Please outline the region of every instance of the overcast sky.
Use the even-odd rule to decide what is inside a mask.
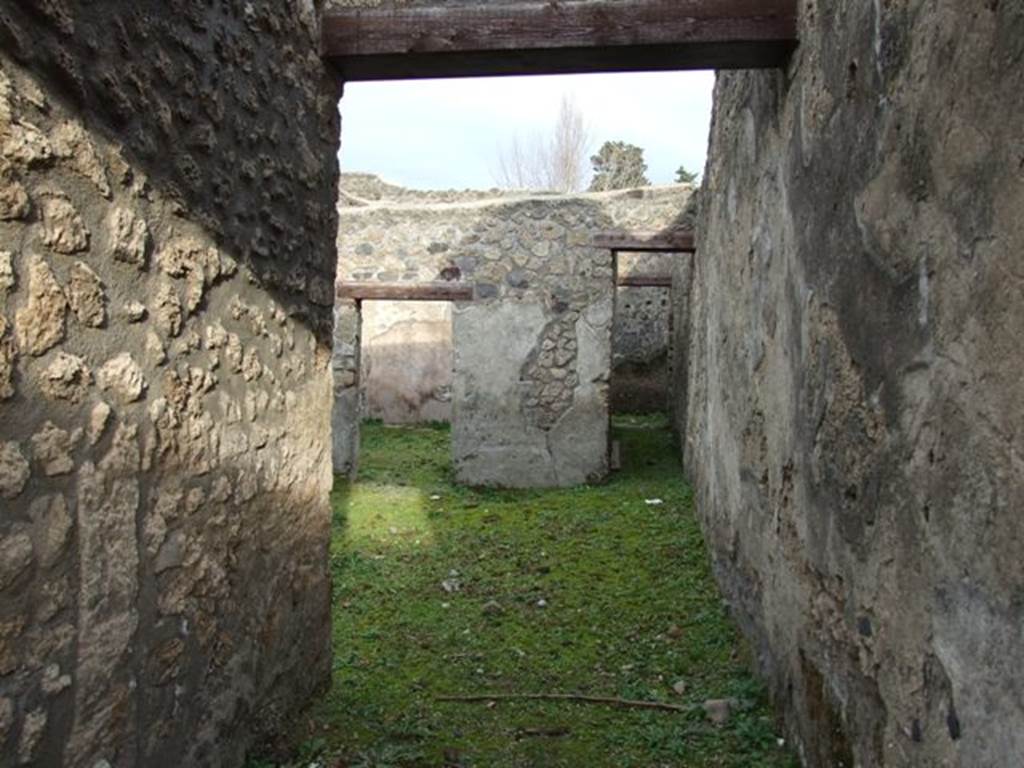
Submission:
[[[621,140],[643,147],[652,183],[671,183],[680,164],[699,173],[703,171],[707,148],[714,76],[710,71],[679,73],[645,73],[440,80],[347,84],[341,107],[343,125],[341,159],[343,171],[373,172],[398,185],[420,189],[485,188],[495,186],[494,171],[499,147],[518,135],[521,139],[548,134],[557,117],[563,95],[573,98],[585,116],[596,150],[605,140]]]

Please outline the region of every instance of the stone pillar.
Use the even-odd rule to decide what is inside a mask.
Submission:
[[[335,306],[334,350],[333,354],[334,400],[332,423],[333,468],[335,473],[353,478],[357,472],[360,437],[361,408],[360,403],[360,360],[362,313],[359,301],[338,299]]]

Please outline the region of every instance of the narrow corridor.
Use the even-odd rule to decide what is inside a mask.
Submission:
[[[365,427],[360,480],[352,485],[339,481],[335,491],[333,544],[334,676],[332,691],[300,719],[292,744],[250,761],[250,766],[436,766],[523,767],[795,766],[778,740],[776,725],[760,686],[749,676],[746,651],[721,602],[663,416],[619,418],[615,427],[625,466],[607,485],[545,492],[479,491],[453,485],[449,457],[447,427],[394,428],[371,423]],[[439,702],[438,696],[573,693],[668,703],[685,711],[659,711],[572,701]],[[706,709],[725,721],[717,725]]]

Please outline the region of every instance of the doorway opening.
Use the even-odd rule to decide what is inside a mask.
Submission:
[[[664,422],[620,433],[629,449],[624,471],[608,482],[609,390],[620,249],[601,244],[598,234],[646,229],[621,211],[637,201],[648,213],[653,196],[642,183],[595,188],[600,200],[540,190],[427,200],[387,183],[375,201],[358,195],[342,209],[338,310],[344,407],[362,408],[372,397],[359,396],[360,380],[382,370],[367,362],[365,296],[357,297],[357,282],[383,278],[371,265],[394,258],[403,263],[388,278],[425,289],[464,284],[472,294],[452,303],[451,460],[444,459],[436,429],[366,426],[361,472],[350,454],[335,493],[335,629],[341,665],[335,687],[314,714],[318,753],[365,764],[618,765],[643,760],[736,759],[738,764],[793,765],[791,756],[779,747],[764,692],[750,675],[739,639],[714,589],[688,490],[678,477]],[[481,64],[508,75],[532,61],[539,72],[646,68],[661,69],[714,57],[739,57],[748,66],[773,66],[786,57],[789,41],[733,41],[717,48],[665,46],[648,41],[628,51],[560,51],[553,56],[458,53],[474,34],[452,36],[435,54],[427,37],[417,53],[363,47],[374,36],[328,24],[325,38],[329,55],[354,44],[360,55],[341,61],[343,71],[354,79],[478,74]],[[430,16],[413,9],[388,12],[381,33],[416,30]],[[647,226],[655,236],[677,234],[688,213],[680,203],[669,220]],[[611,139],[595,153],[595,168],[632,148]],[[550,28],[594,23],[581,3]],[[479,30],[509,9],[475,8],[469,12]],[[392,355],[387,368],[397,376],[417,369]],[[409,117],[391,121],[408,134]],[[411,245],[402,228],[418,230]],[[521,108],[535,99],[509,100]],[[370,221],[353,226],[361,212]],[[345,423],[359,424],[358,410]]]
[[[321,754],[376,765],[617,765],[654,757],[670,762],[685,754],[790,766],[762,688],[753,680],[743,646],[714,588],[688,489],[678,476],[663,399],[640,411],[638,391],[625,395],[625,418],[609,416],[616,344],[626,358],[637,337],[614,330],[630,292],[659,306],[624,308],[667,365],[672,265],[692,252],[692,186],[662,183],[596,192],[498,189],[460,192],[409,188],[359,166],[343,175],[340,212],[337,350],[343,425],[359,424],[358,455],[343,462],[334,497],[334,619],[339,665],[334,687],[312,714]],[[438,698],[492,695],[497,705]],[[600,457],[599,473],[578,470],[588,456]],[[607,474],[614,442],[620,471]],[[542,696],[533,702],[516,700],[520,693]],[[659,180],[672,182],[678,161]]]

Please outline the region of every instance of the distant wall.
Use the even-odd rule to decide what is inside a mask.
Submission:
[[[613,359],[611,381],[611,405],[613,413],[650,413],[667,411],[669,399],[669,373],[671,346],[670,329],[672,323],[669,287],[621,287],[617,290],[613,331]],[[683,254],[624,254],[619,254],[619,276],[671,276],[676,262],[690,257]]]
[[[688,327],[688,375],[677,414],[685,428],[685,458],[720,580],[790,721],[791,733],[809,766],[950,766],[1000,768],[1024,762],[1024,516],[1024,421],[1022,331],[1024,324],[1024,8],[1017,2],[806,0],[801,3],[800,47],[789,72],[737,73],[719,76]]]
[[[337,94],[317,56],[317,18],[313,3],[252,0],[246,3],[48,1],[4,4],[0,14],[0,764],[85,768],[238,766],[254,737],[276,728],[329,680],[329,372],[336,196]]]
[[[670,187],[591,195],[507,195],[495,199],[447,204],[376,203],[340,207],[339,252],[341,280],[399,282],[461,281],[474,285],[477,300],[452,307],[454,367],[451,390],[455,463],[461,480],[470,484],[520,486],[569,485],[602,478],[607,470],[608,391],[611,362],[611,326],[614,295],[610,253],[589,245],[594,233],[615,227],[658,230],[674,224],[690,193],[689,187]],[[434,381],[407,382],[377,375],[365,359],[389,353],[375,350],[363,326],[366,400],[371,403],[393,398],[394,389],[417,393],[412,400],[439,390]],[[403,320],[401,330],[389,336],[388,345],[416,344],[401,335],[416,326]],[[336,468],[351,465],[350,457],[336,458]],[[403,370],[413,380],[419,374],[415,365]],[[393,364],[387,370],[400,377],[403,367]]]
[[[340,205],[347,207],[358,207],[373,203],[430,204],[438,204],[468,202],[514,196],[519,196],[523,194],[498,189],[482,190],[422,190],[405,188],[385,181],[375,174],[346,172],[341,174],[340,187]]]
[[[450,304],[437,302],[395,302],[371,301],[362,303],[361,355],[362,411],[367,418],[378,419],[390,424],[403,424],[425,422],[450,422],[452,414],[451,392],[453,381],[454,354],[452,332],[452,309]]]

